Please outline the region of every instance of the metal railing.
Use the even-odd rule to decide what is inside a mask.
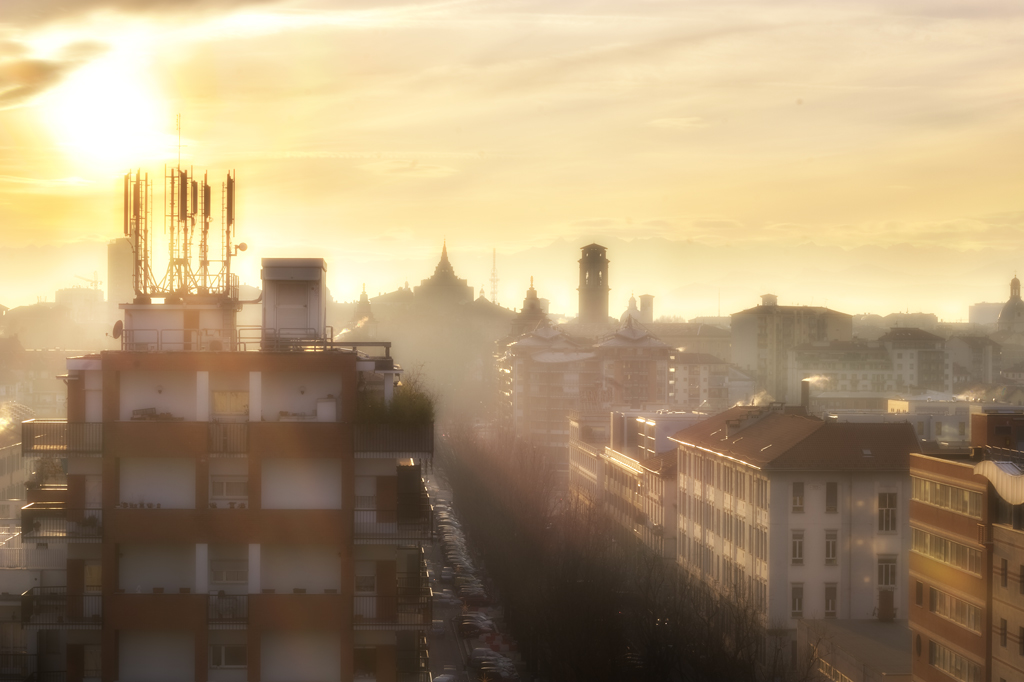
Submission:
[[[22,508],[22,542],[45,542],[63,540],[103,540],[103,513],[101,509],[75,509],[67,508],[61,503],[30,503]]]
[[[230,623],[247,623],[249,610],[248,603],[248,595],[229,595],[221,592],[208,595],[207,617],[209,623],[225,624]]]
[[[358,508],[354,510],[354,535],[358,539],[405,540],[431,540],[433,536],[432,512],[429,504],[418,502],[414,504],[404,506],[399,504],[397,508],[382,508],[376,507]]]
[[[26,456],[52,456],[59,457],[79,455],[101,455],[103,450],[103,423],[70,423],[65,420],[48,420],[34,419],[22,422],[22,453]]]
[[[99,629],[102,625],[102,594],[68,594],[65,587],[34,587],[22,594],[21,605],[21,621],[23,626],[35,626],[50,629]]]
[[[396,682],[430,682],[429,646],[425,632],[419,632],[416,637],[416,641],[413,646],[397,648],[395,653],[396,669]]]
[[[243,454],[248,452],[249,438],[249,424],[245,422],[210,422],[209,427],[209,438],[208,445],[210,454]]]
[[[354,449],[358,456],[367,457],[400,455],[407,456],[423,455],[432,456],[434,451],[434,423],[429,423],[414,425],[399,425],[383,423],[377,424],[356,424],[354,428]]]
[[[0,680],[21,681],[31,679],[37,679],[33,676],[37,673],[38,667],[38,655],[25,653],[0,653]]]
[[[411,594],[398,596],[390,595],[358,595],[354,597],[354,623],[357,628],[384,629],[416,629],[430,627],[432,617],[432,600],[428,589],[427,593]]]

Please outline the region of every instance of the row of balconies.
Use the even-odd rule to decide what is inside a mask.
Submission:
[[[68,594],[65,587],[33,587],[21,595],[21,622],[23,626],[46,630],[68,630],[101,629],[105,626],[122,627],[153,619],[168,627],[225,626],[246,626],[251,622],[268,625],[285,622],[310,624],[341,620],[343,599],[339,594],[268,594],[248,595],[169,593]],[[432,595],[425,576],[400,577],[396,594],[360,594],[352,597],[352,624],[357,629],[417,629],[430,627]]]
[[[70,542],[102,542],[106,525],[111,536],[123,541],[137,533],[133,530],[140,529],[154,540],[167,534],[164,529],[171,528],[171,535],[178,536],[183,528],[207,528],[212,537],[219,537],[218,527],[228,532],[232,526],[270,525],[289,522],[289,517],[300,515],[296,520],[301,523],[303,514],[330,515],[329,509],[320,514],[315,510],[264,510],[243,508],[200,510],[148,508],[84,509],[67,508],[63,503],[29,503],[22,510],[22,540],[27,543]],[[426,498],[417,496],[392,508],[354,509],[353,514],[353,536],[357,543],[433,541],[433,526],[431,508]],[[316,520],[308,516],[303,526],[315,525]]]
[[[308,451],[346,451],[348,443],[357,458],[392,457],[430,457],[433,452],[433,423],[417,424],[356,424],[305,422],[236,422],[119,421],[102,423],[69,422],[61,420],[30,420],[22,423],[22,451],[25,456],[46,457],[83,457],[109,455],[130,455],[145,451],[150,457],[165,454],[270,454],[301,448]]]

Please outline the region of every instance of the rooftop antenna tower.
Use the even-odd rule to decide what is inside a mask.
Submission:
[[[212,214],[212,191],[205,171],[200,184],[191,168],[182,170],[180,162],[180,114],[176,120],[179,160],[177,167],[164,169],[165,232],[168,236],[169,263],[163,278],[157,282],[153,269],[154,251],[150,226],[153,193],[150,178],[138,171],[124,175],[124,233],[131,243],[134,255],[133,281],[137,297],[157,297],[181,299],[191,296],[214,296],[238,304],[238,276],[231,273],[231,258],[248,247],[243,243],[233,246],[232,241],[235,231],[235,172],[229,172],[222,188],[222,221],[220,258],[211,259],[209,233]],[[193,241],[199,232],[198,260],[193,259]]]
[[[499,279],[497,275],[496,264],[496,248],[494,248],[492,254],[492,269],[490,278],[491,294],[491,301],[496,304],[496,299]]]

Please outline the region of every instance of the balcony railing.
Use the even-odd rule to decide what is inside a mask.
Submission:
[[[46,542],[66,540],[81,541],[101,541],[103,536],[103,512],[99,509],[67,509],[62,502],[42,502],[28,504],[22,508],[22,542]]]
[[[38,669],[38,655],[25,653],[0,653],[0,680],[21,681],[30,679],[34,679]]]
[[[424,594],[398,596],[388,595],[358,595],[354,597],[354,623],[357,628],[364,629],[417,629],[430,627],[432,618],[431,599],[429,590]]]
[[[209,453],[214,454],[243,454],[248,452],[249,434],[248,422],[238,422],[234,423],[224,422],[210,422],[209,427]]]
[[[357,540],[418,541],[429,541],[433,539],[433,523],[429,504],[424,503],[411,506],[383,509],[372,506],[354,509],[354,532]]]
[[[354,430],[354,449],[356,458],[432,457],[434,449],[434,427],[433,422],[415,425],[379,424],[356,424]]]
[[[70,423],[64,420],[37,420],[22,421],[22,451],[25,456],[45,457],[86,456],[101,456],[103,449],[103,423]]]
[[[222,593],[208,595],[207,617],[210,624],[243,624],[248,622],[248,595],[230,595]]]
[[[396,669],[396,682],[430,682],[429,648],[425,632],[417,633],[415,645],[407,647],[400,647],[395,651]]]
[[[34,587],[22,594],[21,607],[21,618],[23,627],[35,626],[45,629],[100,629],[102,625],[102,594],[67,594],[65,587]]]

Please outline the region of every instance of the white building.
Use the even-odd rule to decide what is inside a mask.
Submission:
[[[826,422],[786,411],[778,402],[766,407],[735,407],[674,435],[678,447],[678,564],[691,575],[723,592],[750,598],[762,614],[765,628],[794,642],[798,619],[804,618],[862,619],[906,614],[909,492],[908,457],[918,446],[909,424],[862,424]]]

